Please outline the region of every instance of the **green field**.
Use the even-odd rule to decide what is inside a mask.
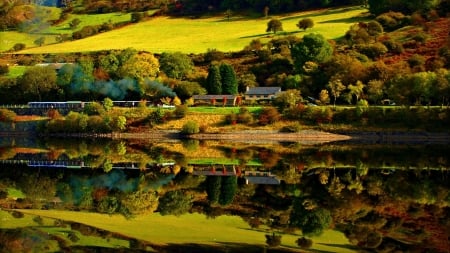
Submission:
[[[333,39],[342,37],[352,24],[364,20],[363,16],[368,10],[360,7],[345,8],[287,14],[282,16],[273,16],[269,18],[252,18],[233,16],[229,21],[223,16],[193,19],[187,18],[158,17],[147,21],[127,26],[80,40],[37,47],[27,42],[28,48],[21,53],[54,53],[77,52],[117,49],[122,49],[131,47],[140,50],[144,50],[155,53],[180,51],[186,53],[203,53],[210,49],[216,49],[224,52],[241,50],[253,40],[258,39],[265,41],[284,35],[291,35],[302,36],[307,33],[322,33],[326,38]],[[277,18],[282,21],[284,31],[276,34],[265,32],[270,18]],[[313,28],[306,31],[300,31],[296,26],[299,20],[306,17],[312,18],[315,24]],[[10,42],[9,49],[14,43],[14,36],[7,33],[0,33],[1,39]],[[82,18],[82,24],[89,23]],[[48,43],[53,40],[48,39]]]
[[[127,220],[123,216],[117,215],[106,215],[94,213],[73,212],[67,211],[31,210],[21,210],[22,213],[37,215],[44,217],[53,218],[86,224],[109,231],[119,233],[123,235],[157,244],[170,244],[168,243],[181,244],[186,243],[214,245],[224,243],[236,243],[265,246],[265,234],[270,233],[264,229],[251,229],[248,224],[239,217],[235,216],[220,216],[213,219],[209,219],[203,215],[197,214],[189,214],[178,217],[174,216],[162,216],[156,213],[151,215],[142,216]],[[349,248],[348,241],[342,233],[328,229],[322,236],[313,238],[314,243],[312,249],[316,251],[331,252],[355,252]],[[301,235],[282,234],[282,246],[299,249],[295,242]]]

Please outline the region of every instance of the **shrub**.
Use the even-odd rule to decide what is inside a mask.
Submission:
[[[247,108],[241,106],[239,114],[237,116],[237,122],[240,123],[245,124],[249,124],[253,123],[254,119],[252,114],[249,112]]]
[[[382,42],[386,47],[389,51],[390,53],[399,54],[403,53],[404,51],[404,49],[401,43],[393,41],[394,40],[387,40]]]
[[[295,123],[285,126],[280,129],[280,132],[287,133],[295,133],[300,131],[301,130],[301,126],[300,123],[296,122]]]
[[[85,113],[88,115],[101,115],[105,113],[105,110],[103,106],[98,102],[91,102],[93,103],[88,103],[84,106],[83,111]]]
[[[208,49],[208,50],[204,57],[205,62],[220,61],[224,59],[225,58],[225,54],[222,52],[215,49]]]
[[[174,111],[174,114],[176,118],[180,119],[185,117],[188,111],[188,106],[186,105],[177,105]]]
[[[425,59],[422,55],[416,54],[414,54],[407,60],[410,67],[413,68],[419,66],[423,66],[425,63]]]
[[[187,134],[187,135],[191,134],[195,134],[200,132],[199,126],[197,122],[193,121],[187,121],[183,126],[181,132],[183,134]]]
[[[265,107],[260,114],[258,119],[258,123],[261,125],[266,125],[274,123],[280,119],[280,114],[276,108],[272,107]]]
[[[388,52],[388,50],[386,46],[384,44],[380,43],[373,43],[375,44],[361,46],[359,49],[359,52],[364,54],[370,58],[373,59],[375,59],[383,55]]]

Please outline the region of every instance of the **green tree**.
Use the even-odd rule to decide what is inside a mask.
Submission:
[[[38,101],[42,101],[43,98],[50,99],[54,100],[54,95],[52,98],[52,91],[54,91],[58,88],[57,83],[57,78],[56,71],[51,67],[45,67],[35,66],[27,69],[22,76],[19,81],[19,85],[20,89],[23,93],[28,95],[32,97],[37,97]]]
[[[45,37],[41,37],[37,38],[35,41],[34,39],[34,44],[40,46],[44,45],[45,43]]]
[[[170,78],[181,79],[185,78],[193,69],[194,65],[191,59],[188,55],[179,52],[169,53],[165,52],[160,55],[159,61],[161,70]]]
[[[206,81],[206,89],[208,92],[208,94],[215,94],[219,95],[222,94],[222,85],[220,71],[218,66],[214,64],[213,64],[209,66],[208,75]]]
[[[103,107],[107,112],[110,111],[113,107],[114,105],[112,100],[111,99],[107,97],[107,98],[104,99],[102,105],[103,103]]]
[[[292,212],[290,216],[291,225],[298,228],[302,229],[302,234],[306,236],[318,236],[322,234],[325,229],[329,228],[332,222],[331,212],[326,209],[318,207],[311,210],[306,209],[304,205],[305,201],[297,198],[294,202]]]
[[[275,235],[275,233],[271,233],[273,234],[267,234],[265,235],[266,239],[266,244],[271,247],[277,247],[281,245],[281,240],[282,236],[280,235]]]
[[[159,205],[157,210],[159,211],[161,215],[172,215],[179,216],[188,212],[192,208],[193,202],[193,197],[189,194],[187,194],[180,190],[170,191],[164,194],[159,200]]]
[[[224,63],[222,63],[219,67],[220,74],[221,78],[222,88],[222,94],[231,94],[233,95],[238,93],[238,83],[235,71],[231,65]]]
[[[238,187],[237,181],[237,177],[233,176],[223,176],[221,182],[221,193],[219,199],[219,204],[222,205],[227,205],[231,204],[234,199],[235,196],[237,191],[237,185]]]
[[[194,95],[203,95],[207,93],[206,89],[201,86],[198,82],[182,81],[178,82],[174,88],[174,91],[180,99],[184,100],[189,98],[193,96]]]
[[[312,28],[314,25],[314,21],[310,18],[305,18],[303,19],[302,19],[298,22],[296,26],[300,29],[307,30],[305,29]]]
[[[294,45],[291,50],[291,54],[294,60],[295,67],[299,70],[303,70],[303,66],[306,62],[311,61],[321,63],[325,62],[331,59],[333,51],[333,49],[331,45],[322,35],[313,33],[305,35],[302,40]]]
[[[221,177],[219,176],[207,176],[206,181],[206,189],[208,201],[213,204],[218,203],[220,197],[221,191]]]
[[[110,77],[115,78],[117,78],[117,74],[116,72],[118,71],[120,64],[120,62],[116,54],[117,53],[111,52],[106,55],[103,55],[99,56],[98,61],[99,68],[100,68],[108,73]]]
[[[70,29],[74,30],[78,28],[78,26],[81,22],[81,20],[77,18],[74,19],[69,22],[69,25]]]
[[[276,19],[272,19],[267,23],[267,27],[266,32],[273,32],[275,34],[280,31],[283,31],[282,22],[280,20]]]

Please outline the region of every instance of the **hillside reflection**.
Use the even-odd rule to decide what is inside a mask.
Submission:
[[[2,139],[0,150],[0,219],[0,246],[8,252],[84,251],[101,252],[113,248],[120,252],[136,252],[152,250],[159,252],[271,252],[325,251],[356,252],[363,250],[382,252],[448,252],[450,229],[449,145],[405,145],[329,144],[317,146],[292,143],[275,144],[233,143],[214,141],[181,141],[163,142],[88,140],[58,140]],[[211,229],[217,225],[219,231],[227,231],[234,225],[219,222],[221,218],[240,217],[240,230],[247,238],[217,233],[214,243],[208,242],[210,234],[201,231],[184,235],[185,229],[171,227],[170,236],[164,236],[166,222],[175,218],[187,223],[199,219],[197,214],[207,218],[200,222],[211,222]],[[157,232],[133,226],[154,218],[161,218]],[[122,218],[127,229],[116,229],[100,219],[118,219]],[[330,230],[342,235],[341,240],[329,236]],[[198,224],[188,225],[194,229]],[[87,219],[95,214],[104,214]]]

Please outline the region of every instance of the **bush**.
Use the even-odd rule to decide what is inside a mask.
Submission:
[[[295,123],[285,126],[280,129],[280,132],[287,133],[295,133],[300,131],[301,130],[301,126],[300,123],[296,122]]]
[[[180,105],[176,106],[176,107],[174,111],[174,114],[176,118],[180,119],[185,117],[188,111],[188,106],[186,105]]]
[[[359,52],[366,55],[367,56],[372,59],[375,59],[387,53],[388,51],[387,47],[384,44],[380,43],[373,43],[375,44],[361,46],[359,49]]]
[[[389,51],[391,53],[396,54],[400,54],[404,52],[404,49],[401,43],[393,41],[394,40],[387,40],[382,42],[386,47]]]
[[[260,114],[258,119],[258,123],[261,125],[266,125],[274,123],[280,119],[280,114],[276,108],[272,107],[265,107]]]
[[[187,135],[191,134],[195,134],[200,132],[199,126],[197,122],[193,121],[187,121],[183,126],[181,132],[183,134],[187,134]]]
[[[420,66],[423,66],[425,63],[425,59],[422,55],[416,54],[414,54],[407,60],[410,67],[412,68]]]

